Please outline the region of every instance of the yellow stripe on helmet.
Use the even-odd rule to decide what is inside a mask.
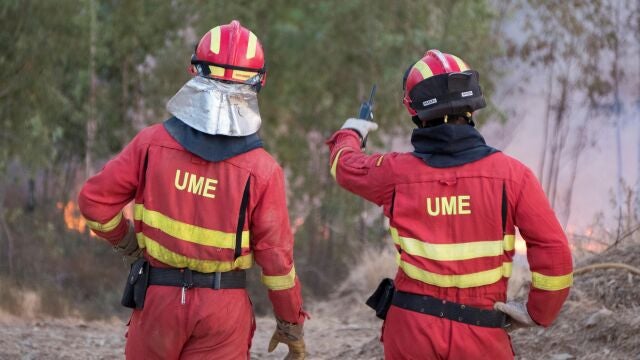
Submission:
[[[257,38],[255,34],[251,32],[249,32],[249,36],[247,48],[246,59],[251,59],[255,57],[257,46]]]
[[[245,81],[257,75],[258,73],[259,72],[254,72],[238,70],[233,70],[232,74],[232,78],[236,80]]]
[[[221,36],[221,30],[219,26],[210,30],[211,34],[210,47],[210,49],[213,53],[218,54],[220,50]]]
[[[468,70],[469,70],[469,68],[467,64],[455,55],[450,55],[456,62],[461,72]]]
[[[420,60],[412,67],[419,71],[424,79],[428,78],[434,75],[432,71],[427,64]]]
[[[212,76],[224,76],[225,72],[225,69],[221,67],[210,65],[209,64],[210,74]]]

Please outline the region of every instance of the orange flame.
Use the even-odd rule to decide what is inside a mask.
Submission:
[[[76,203],[72,201],[68,201],[65,205],[61,202],[56,203],[56,207],[61,210],[62,210],[65,224],[68,229],[84,234],[88,229],[85,218],[81,214],[79,208]],[[95,234],[89,230],[90,237],[95,237]]]
[[[57,202],[57,208],[63,210],[63,214],[65,223],[68,229],[77,231],[78,232],[84,233],[86,228],[86,220],[80,215],[79,210],[76,204],[72,201],[68,201],[64,206],[62,202]]]

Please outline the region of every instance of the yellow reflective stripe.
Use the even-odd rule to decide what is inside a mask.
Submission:
[[[504,251],[511,251],[515,249],[515,235],[511,235],[505,234],[504,237],[503,241],[504,245]]]
[[[210,74],[213,76],[224,76],[225,72],[225,69],[221,67],[210,65],[209,64]]]
[[[468,70],[469,68],[466,63],[465,63],[459,58],[457,56],[451,55],[453,57],[457,64],[461,72]]]
[[[414,68],[418,70],[421,74],[424,80],[425,79],[430,77],[433,76],[433,75],[432,71],[427,64],[420,60],[414,66]]]
[[[233,70],[232,74],[232,78],[238,80],[243,80],[241,81],[247,80],[258,74],[257,72],[244,71],[240,70]]]
[[[468,288],[489,285],[500,281],[502,277],[510,277],[512,270],[512,262],[505,262],[500,266],[493,269],[474,273],[454,275],[445,275],[434,273],[421,269],[416,266],[401,260],[398,253],[397,258],[398,265],[408,277],[432,285],[442,287],[447,287]]]
[[[434,244],[411,238],[399,236],[397,229],[391,227],[390,230],[394,243],[400,245],[403,251],[413,256],[417,256],[431,260],[444,261],[450,261],[465,260],[484,257],[499,256],[506,251],[514,250],[515,235],[505,235],[504,240],[497,240],[470,242],[449,244]]]
[[[293,265],[291,271],[287,275],[277,276],[270,276],[262,274],[262,282],[271,290],[284,290],[292,288],[295,286],[295,279],[296,275],[295,268]]]
[[[210,43],[210,49],[213,53],[218,54],[220,50],[221,36],[221,30],[219,26],[210,30],[211,34]]]
[[[247,48],[246,59],[250,59],[254,57],[255,57],[257,45],[257,38],[255,34],[251,32],[249,32],[249,36]]]
[[[190,258],[180,254],[171,251],[152,239],[141,233],[137,233],[136,235],[140,248],[146,248],[147,254],[160,261],[168,265],[178,268],[188,268],[197,271],[206,273],[217,272],[224,272],[236,269],[247,269],[251,267],[253,263],[253,254],[249,254],[238,257],[235,261],[227,261],[205,260]]]
[[[566,275],[556,276],[552,276],[544,275],[540,273],[536,272],[532,272],[532,286],[538,289],[551,291],[555,291],[564,289],[572,286],[573,282],[573,272]]]
[[[342,152],[348,148],[349,147],[345,147],[345,148],[340,149],[335,157],[331,167],[330,172],[333,178],[336,179],[337,174],[336,176],[338,161],[340,156]]]
[[[390,227],[390,231],[392,239],[394,243],[395,244],[399,246],[401,246],[401,245],[397,229],[393,227]]]
[[[511,278],[513,266],[512,268],[512,262],[503,262],[502,267],[503,272],[503,276],[509,278],[510,276]]]
[[[116,228],[122,220],[123,216],[122,212],[119,212],[115,217],[105,223],[100,223],[95,221],[91,221],[87,219],[86,222],[90,229],[102,232],[108,232]]]
[[[134,219],[140,220],[148,226],[158,229],[167,234],[175,238],[197,244],[207,246],[212,246],[227,249],[235,249],[236,234],[223,232],[204,228],[175,220],[159,212],[146,209],[143,204],[136,204],[134,208]],[[249,238],[250,236],[249,231],[243,231],[242,236],[241,247],[245,248],[249,248],[250,244]]]

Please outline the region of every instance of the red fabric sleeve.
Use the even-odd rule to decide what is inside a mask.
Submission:
[[[532,274],[532,285],[530,290],[527,304],[528,312],[534,321],[543,326],[549,326],[555,319],[568,295],[572,280],[572,257],[567,239],[539,183],[531,171],[527,169],[524,175],[520,195],[515,206],[515,223],[527,244],[527,256]]]
[[[87,180],[80,192],[78,198],[78,205],[82,214],[87,220],[90,228],[99,236],[114,245],[118,243],[126,234],[128,230],[128,223],[122,214],[122,210],[134,197],[138,186],[139,174],[146,151],[146,147],[141,142],[139,134],[114,158],[108,162],[101,171]]]
[[[262,268],[263,276],[263,281],[269,289],[268,294],[276,316],[280,319],[292,323],[303,324],[305,317],[302,308],[301,286],[294,269],[293,250],[294,240],[290,226],[286,201],[284,176],[281,168],[277,165],[260,194],[251,216],[251,241],[256,262]]]
[[[380,206],[390,207],[393,190],[393,186],[389,186],[393,177],[392,170],[384,160],[386,156],[392,157],[396,154],[379,154],[367,155],[360,149],[361,139],[355,131],[348,129],[343,129],[333,134],[326,143],[329,147],[330,153],[330,170],[332,175],[343,188]]]

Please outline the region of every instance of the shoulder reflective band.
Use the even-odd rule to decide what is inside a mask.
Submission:
[[[253,263],[253,256],[251,253],[239,257],[233,261],[204,260],[200,259],[190,258],[172,251],[166,248],[157,242],[142,233],[137,233],[136,236],[140,247],[146,249],[148,255],[166,264],[176,268],[187,268],[204,273],[221,272],[230,271],[236,269],[247,269],[251,267]]]
[[[339,150],[334,159],[331,167],[330,172],[335,181],[336,180],[337,173],[337,167],[340,155],[345,150],[350,148],[348,147],[344,147]]]
[[[212,246],[227,249],[236,249],[237,234],[224,232],[205,228],[181,222],[171,218],[159,212],[147,209],[141,204],[136,204],[134,208],[134,219],[142,222],[149,227],[155,228],[177,239],[205,246]],[[245,248],[249,248],[249,231],[242,231],[241,247]]]
[[[291,271],[286,275],[278,276],[274,276],[262,275],[262,282],[271,290],[284,290],[292,288],[295,286],[295,278],[296,276],[295,267],[292,266]]]
[[[536,272],[532,272],[532,286],[538,289],[550,291],[556,291],[564,289],[572,286],[573,282],[573,273],[568,274],[559,276],[552,276],[544,275],[540,273]]]
[[[485,257],[500,256],[506,251],[510,251],[514,249],[515,238],[514,235],[504,235],[503,240],[496,240],[469,242],[461,243],[441,244],[429,243],[419,240],[411,238],[399,236],[397,229],[391,227],[390,231],[394,243],[400,246],[403,251],[410,255],[438,261],[452,261],[465,260]]]
[[[396,257],[398,265],[407,276],[415,280],[428,284],[441,287],[449,287],[466,288],[482,286],[493,284],[499,281],[504,277],[510,277],[512,272],[512,262],[505,262],[500,266],[489,270],[466,274],[445,275],[429,272],[407,262],[401,260],[400,253]]]
[[[119,212],[115,217],[105,223],[101,223],[94,221],[86,220],[87,224],[90,229],[102,232],[108,232],[116,228],[122,220],[123,216],[122,212]]]

